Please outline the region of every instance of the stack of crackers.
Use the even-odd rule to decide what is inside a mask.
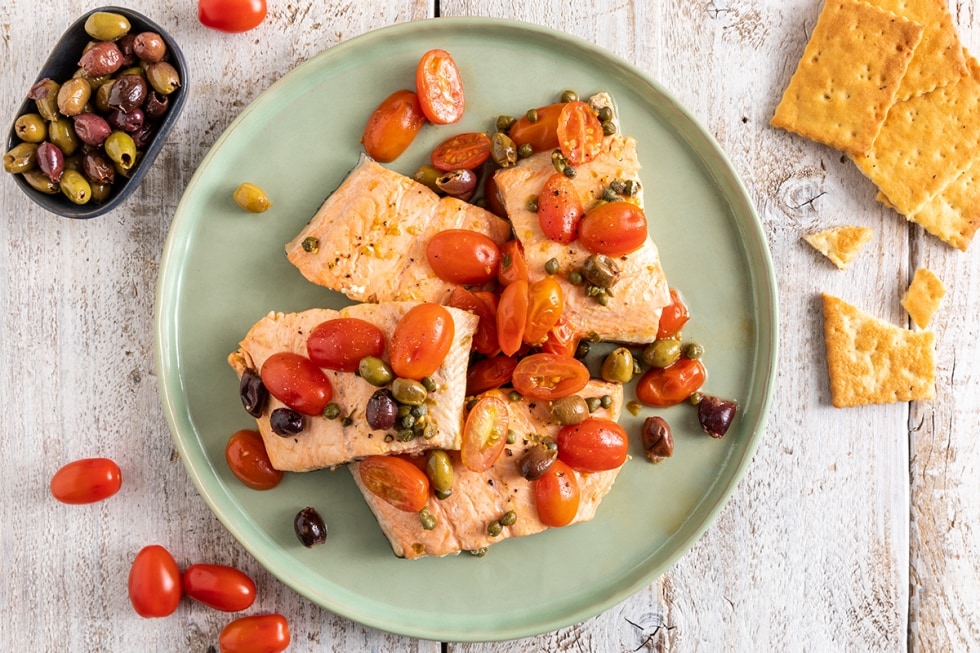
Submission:
[[[980,64],[963,49],[945,0],[827,0],[805,50],[770,124],[836,148],[847,154],[879,190],[878,199],[951,246],[965,251],[980,224]]]

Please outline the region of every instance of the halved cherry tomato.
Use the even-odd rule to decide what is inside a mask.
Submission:
[[[444,50],[435,49],[425,52],[418,63],[416,74],[416,85],[425,116],[434,124],[448,124],[458,122],[463,116],[465,105],[463,86],[460,72],[452,56]]]
[[[546,525],[550,527],[561,527],[567,525],[573,521],[577,514],[580,502],[580,489],[577,478],[573,470],[559,459],[554,461],[545,473],[533,482],[538,517]]]
[[[577,471],[588,472],[598,472],[618,468],[627,461],[629,442],[625,429],[616,422],[607,419],[590,417],[579,423],[562,427],[556,439],[558,448],[558,458]]]
[[[320,415],[333,394],[333,386],[322,370],[306,357],[292,352],[277,352],[269,357],[261,366],[260,376],[269,393],[294,410],[311,416]]]
[[[238,33],[250,30],[262,23],[267,14],[266,0],[198,0],[198,13],[200,22],[205,26],[216,30],[233,33]]]
[[[519,240],[514,240],[506,241],[501,248],[501,261],[499,266],[497,278],[501,285],[506,286],[515,281],[529,281],[529,272],[522,246]]]
[[[499,345],[502,352],[507,355],[514,355],[522,346],[528,311],[528,282],[524,280],[519,280],[511,283],[505,287],[501,294],[497,309],[497,329]]]
[[[467,379],[466,392],[467,396],[474,396],[510,383],[513,373],[518,361],[514,357],[502,355],[495,355],[478,361],[470,366],[467,372]]]
[[[555,149],[559,147],[557,128],[558,122],[564,103],[558,103],[541,107],[534,110],[535,120],[531,120],[527,114],[520,117],[511,127],[508,134],[518,147],[529,143],[535,152],[542,152]]]
[[[178,606],[182,596],[181,574],[178,565],[168,550],[159,545],[148,545],[140,550],[135,557],[131,567],[128,579],[128,591],[131,602],[137,614],[145,618],[170,616]]]
[[[688,321],[690,317],[688,309],[679,293],[671,287],[670,292],[670,303],[662,309],[657,336],[658,339],[665,338],[670,338],[676,336]]]
[[[603,128],[594,111],[587,103],[579,101],[565,103],[560,113],[556,127],[559,144],[562,153],[573,166],[592,161],[601,150],[603,137]]]
[[[499,217],[506,218],[507,212],[499,193],[499,188],[496,182],[494,174],[490,174],[486,179],[484,186],[484,194],[486,201],[486,209]]]
[[[376,325],[358,318],[343,317],[328,320],[314,327],[307,340],[307,351],[309,359],[319,367],[345,372],[353,372],[357,370],[360,360],[366,356],[381,357],[385,350],[385,335]]]
[[[219,636],[220,653],[280,653],[286,650],[291,640],[291,636],[286,618],[282,614],[272,613],[242,617],[231,622],[224,627]]]
[[[473,337],[473,349],[479,353],[486,355],[491,355],[499,352],[499,347],[496,324],[496,306],[483,297],[464,288],[458,286],[453,289],[447,302],[449,306],[460,309],[470,311],[480,319]],[[491,292],[485,294],[493,296]]]
[[[276,487],[281,481],[283,477],[283,472],[274,468],[269,458],[263,439],[258,431],[242,429],[233,433],[226,444],[225,453],[225,458],[230,470],[242,483],[256,490],[267,490]]]
[[[99,457],[76,460],[61,467],[53,476],[50,483],[50,490],[55,499],[65,504],[86,504],[103,500],[117,493],[121,486],[122,481],[121,470],[113,460]]]
[[[552,400],[573,394],[584,388],[590,378],[589,370],[582,362],[570,356],[565,356],[549,353],[536,353],[521,359],[513,373],[512,384],[519,393],[528,398]]]
[[[432,165],[441,171],[448,172],[461,169],[474,170],[489,159],[491,152],[491,138],[484,132],[467,132],[452,136],[440,144],[432,151],[430,158]]]
[[[418,466],[402,457],[390,455],[376,455],[367,457],[358,463],[358,472],[364,485],[374,494],[400,510],[408,512],[419,512],[428,502],[430,485],[428,477]]]
[[[390,365],[397,376],[410,379],[420,380],[433,374],[442,364],[451,346],[455,333],[455,324],[451,314],[441,305],[430,303],[424,303],[412,307],[403,315],[392,334],[390,346]]]
[[[568,356],[574,356],[577,351],[581,336],[574,331],[570,323],[564,316],[560,316],[559,319],[549,332],[547,337],[541,348],[543,352]]]
[[[256,586],[250,577],[238,569],[223,565],[197,563],[185,568],[182,578],[184,590],[189,597],[214,609],[227,612],[235,612],[249,608],[256,598]]]
[[[465,285],[485,284],[497,276],[501,255],[499,246],[487,236],[475,231],[464,229],[449,229],[438,232],[430,239],[426,248],[426,257],[429,264],[439,278],[450,283]]]
[[[538,197],[538,219],[545,236],[551,240],[564,244],[572,243],[578,236],[578,229],[585,212],[572,181],[562,173],[554,173],[547,180]]]
[[[461,461],[468,470],[475,472],[483,472],[489,469],[500,455],[506,445],[509,420],[509,414],[507,404],[500,397],[486,396],[477,401],[467,415],[464,425],[460,450]]]
[[[706,371],[700,360],[682,357],[667,368],[651,368],[639,380],[636,387],[636,394],[640,402],[650,406],[664,407],[676,405],[686,400],[703,385],[706,377]]]
[[[528,306],[523,341],[528,344],[537,345],[543,344],[546,340],[549,332],[561,317],[564,306],[564,296],[561,286],[553,276],[546,276],[530,285],[528,289]]]
[[[391,162],[403,153],[413,141],[426,120],[418,96],[410,90],[399,90],[387,97],[375,110],[367,121],[361,141],[367,154],[378,162]]]
[[[648,236],[646,216],[641,208],[629,202],[623,201],[615,201],[597,205],[586,213],[579,227],[579,241],[590,252],[614,256],[626,255],[642,247]]]

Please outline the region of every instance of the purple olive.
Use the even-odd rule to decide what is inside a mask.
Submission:
[[[111,74],[119,70],[123,62],[123,55],[117,44],[111,41],[100,41],[85,51],[78,63],[88,76],[95,77]]]
[[[120,110],[127,113],[142,105],[146,98],[148,90],[147,82],[141,75],[127,74],[116,78],[109,92],[108,103],[110,108]]]
[[[38,146],[36,155],[38,166],[45,175],[53,182],[59,182],[65,169],[65,163],[64,156],[60,148],[50,142],[45,141]]]
[[[304,546],[308,548],[325,543],[327,536],[327,527],[324,521],[317,511],[312,507],[307,507],[298,512],[294,520],[294,529],[298,539]]]
[[[113,184],[115,177],[115,170],[114,166],[108,157],[100,150],[89,150],[82,155],[81,161],[82,171],[90,181],[100,184]]]
[[[703,395],[698,404],[698,420],[704,432],[715,438],[721,438],[726,434],[737,412],[737,404],[733,401],[721,399],[710,395]]]
[[[101,145],[111,132],[112,129],[106,119],[94,113],[89,112],[85,112],[74,117],[74,128],[77,135],[84,143],[97,147]]]
[[[117,129],[132,134],[138,131],[144,125],[145,116],[142,110],[138,108],[134,108],[127,113],[117,109],[109,113],[107,117],[108,123],[113,129]]]
[[[259,375],[255,370],[247,369],[243,374],[240,381],[240,396],[244,409],[253,417],[259,418],[264,411],[266,406],[269,394]]]
[[[373,393],[367,403],[365,414],[366,419],[371,428],[381,430],[391,429],[395,424],[398,414],[398,406],[391,391],[387,388],[381,388]]]
[[[290,408],[277,408],[270,414],[270,426],[275,434],[285,437],[291,436],[301,432],[304,427],[304,419],[302,414]]]

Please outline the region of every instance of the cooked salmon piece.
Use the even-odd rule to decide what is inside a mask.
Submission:
[[[397,556],[412,559],[428,556],[443,556],[464,551],[474,552],[511,537],[531,535],[549,529],[538,517],[532,483],[520,474],[518,463],[526,450],[545,437],[556,437],[561,427],[551,419],[548,401],[510,401],[504,391],[493,390],[480,396],[497,395],[508,404],[509,428],[517,434],[516,443],[508,446],[487,472],[472,472],[463,466],[458,451],[448,451],[454,468],[454,481],[451,495],[444,499],[430,498],[426,507],[435,519],[435,527],[428,531],[422,528],[419,513],[402,511],[372,493],[361,481],[356,462],[347,466]],[[572,524],[588,521],[594,517],[601,501],[612,487],[621,468],[593,473],[574,472],[581,490],[580,506]],[[586,398],[608,395],[612,400],[608,408],[600,408],[591,416],[617,420],[624,403],[622,385],[593,379],[579,394]],[[501,518],[507,511],[514,511],[517,517],[513,525],[503,527],[499,535],[491,536],[486,529],[490,523]]]
[[[603,340],[637,343],[650,342],[656,338],[662,308],[669,303],[669,289],[657,247],[649,236],[639,250],[614,259],[621,271],[619,280],[612,288],[608,303],[603,305],[585,294],[585,286],[575,286],[567,280],[568,273],[581,268],[590,253],[576,241],[566,245],[548,239],[540,227],[537,213],[528,208],[530,200],[538,196],[548,178],[556,172],[550,152],[540,152],[518,162],[516,166],[499,170],[494,174],[500,197],[512,223],[515,235],[522,243],[532,282],[546,276],[545,263],[554,258],[560,263],[559,279],[564,293],[565,306],[564,315],[580,335],[597,337]],[[631,181],[641,188],[635,138],[614,135],[605,137],[601,152],[590,162],[576,166],[576,175],[571,179],[585,210],[594,205],[614,180]],[[630,198],[642,207],[642,191]]]
[[[333,419],[305,416],[305,429],[297,434],[283,437],[273,432],[270,425],[271,412],[284,404],[270,395],[268,406],[256,420],[272,464],[277,469],[285,471],[305,471],[336,466],[355,459],[377,454],[400,453],[416,453],[431,448],[460,448],[462,417],[470,343],[479,319],[468,312],[446,307],[454,321],[454,336],[451,347],[442,365],[431,377],[438,388],[427,397],[427,418],[438,426],[437,434],[429,440],[419,436],[404,442],[392,437],[394,432],[372,430],[365,418],[365,408],[368,400],[377,389],[356,374],[323,369],[333,387],[332,402],[338,403],[341,417]],[[311,331],[322,322],[339,317],[356,317],[378,326],[389,341],[399,319],[418,302],[398,302],[394,303],[352,305],[339,310],[313,309],[298,313],[270,313],[251,328],[236,351],[229,355],[228,362],[241,379],[246,370],[259,371],[267,358],[277,352],[288,351],[307,356],[306,341]]]
[[[510,223],[481,208],[452,197],[440,197],[425,185],[382,166],[363,154],[361,160],[340,185],[324,202],[307,225],[286,247],[287,257],[309,281],[342,293],[352,300],[361,302],[420,301],[444,303],[454,286],[438,278],[426,260],[426,246],[432,235],[447,229],[467,229],[486,235],[500,245],[511,237]],[[304,250],[304,241],[316,243],[315,251]]]

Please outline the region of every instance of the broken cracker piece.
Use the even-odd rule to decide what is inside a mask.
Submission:
[[[804,235],[803,239],[814,248],[829,259],[840,269],[846,269],[865,245],[873,236],[873,230],[867,227],[855,226],[841,226]]]
[[[966,251],[980,225],[980,157],[930,200],[917,212],[907,218],[947,244],[962,251]],[[888,205],[887,198],[880,194],[878,200]]]
[[[901,302],[913,321],[920,329],[924,329],[929,323],[946,293],[946,287],[938,277],[930,270],[926,268],[919,268],[915,273],[912,281]]]
[[[934,334],[930,331],[915,332],[889,324],[870,315],[836,297],[823,293],[823,307],[826,351],[832,403],[836,408],[932,399],[935,391]]]

